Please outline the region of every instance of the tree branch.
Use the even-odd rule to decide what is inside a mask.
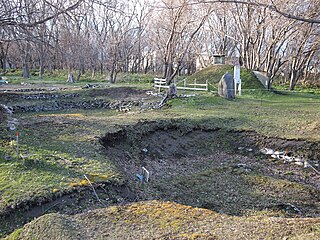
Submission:
[[[228,3],[243,4],[258,7],[268,8],[268,9],[281,15],[287,18],[292,19],[303,22],[318,24],[320,24],[320,19],[314,18],[306,18],[295,15],[281,10],[274,4],[267,4],[254,1],[236,0],[201,0],[198,2],[192,4],[207,3],[205,4],[212,3]]]

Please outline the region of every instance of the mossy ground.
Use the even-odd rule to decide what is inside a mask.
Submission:
[[[272,218],[258,216],[245,218],[229,216],[222,214],[218,214],[212,211],[200,208],[195,208],[170,202],[148,201],[122,206],[112,207],[74,216],[65,216],[57,214],[45,215],[30,223],[7,239],[37,239],[41,238],[52,239],[52,238],[59,239],[227,239],[268,239],[318,239],[320,236],[320,219],[294,219]]]

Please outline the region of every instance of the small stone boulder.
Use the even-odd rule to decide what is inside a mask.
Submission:
[[[234,80],[233,76],[229,73],[227,71],[222,77],[218,85],[218,94],[222,97],[224,97],[228,99],[234,99],[235,97],[235,87]]]
[[[0,129],[6,126],[7,130],[15,130],[17,125],[18,125],[18,121],[17,119],[12,117],[13,112],[12,108],[2,104],[0,104]]]

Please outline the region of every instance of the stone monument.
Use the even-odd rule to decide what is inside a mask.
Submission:
[[[222,97],[224,97],[228,99],[234,99],[235,97],[235,84],[233,76],[229,73],[227,71],[222,77],[218,85],[218,94]]]

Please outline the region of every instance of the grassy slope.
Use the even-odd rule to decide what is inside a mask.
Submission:
[[[0,178],[0,187],[1,195],[0,210],[4,211],[8,205],[14,207],[24,201],[33,200],[43,197],[51,198],[55,195],[59,195],[61,190],[70,190],[75,187],[89,184],[85,180],[84,174],[88,175],[92,181],[101,180],[105,181],[117,179],[118,173],[111,163],[107,161],[103,155],[99,154],[100,148],[98,144],[92,144],[98,141],[94,137],[96,133],[93,128],[86,128],[87,123],[80,121],[86,117],[81,114],[40,114],[33,116],[30,115],[20,118],[23,121],[28,121],[34,124],[24,127],[20,132],[19,151],[25,158],[17,158],[15,150],[16,146],[15,140],[11,146],[7,141],[0,141],[2,149],[1,153]],[[11,158],[9,161],[5,160],[5,156]]]
[[[196,80],[201,83],[202,82],[208,81],[213,91],[217,89],[217,84],[220,80],[223,75],[227,72],[233,74],[233,66],[229,65],[214,65],[203,69],[188,77],[187,79],[191,81]],[[257,80],[254,74],[250,71],[243,68],[241,70],[240,76],[242,80],[242,89],[262,89],[264,88],[262,84]]]
[[[320,235],[320,219],[289,219],[258,217],[252,217],[244,218],[218,214],[209,210],[182,205],[170,202],[147,201],[118,207],[112,207],[74,216],[65,216],[57,214],[46,215],[26,225],[23,229],[18,231],[13,234],[11,239],[103,239],[227,239],[269,239],[319,239]]]

